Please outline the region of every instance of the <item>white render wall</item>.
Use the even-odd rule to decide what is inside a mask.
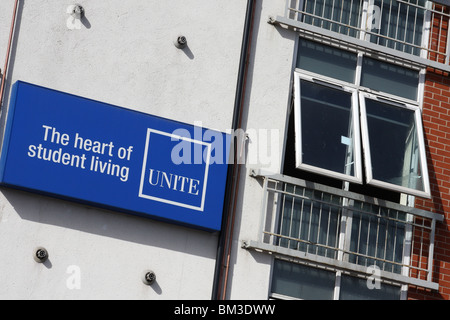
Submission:
[[[192,124],[197,121],[202,121],[203,126],[224,131],[231,126],[246,4],[244,0],[169,0],[83,0],[71,1],[51,0],[25,1],[21,0],[14,45],[7,80],[5,99],[1,124],[3,129],[11,84],[19,80],[159,116]],[[218,235],[138,217],[108,211],[29,193],[0,187],[0,299],[211,299]],[[0,5],[0,63],[3,68],[14,0],[1,0]],[[79,2],[86,10],[86,18],[80,30],[68,30],[66,23],[69,16],[66,12],[67,6]],[[50,259],[42,265],[37,263],[31,258],[36,246],[43,246],[49,251]],[[156,272],[157,282],[152,286],[145,286],[141,281],[142,273],[149,268]],[[182,50],[176,49],[172,41],[180,34],[186,36],[189,48]],[[280,35],[271,26],[267,26],[268,31],[276,40]]]
[[[258,180],[249,176],[250,169],[260,169],[269,172],[277,173],[281,172],[287,116],[290,95],[293,66],[297,33],[280,26],[275,26],[267,23],[269,16],[284,16],[285,1],[256,1],[255,16],[248,83],[248,89],[246,95],[246,130],[249,135],[248,143],[247,164],[242,168],[238,207],[235,230],[234,245],[232,255],[230,292],[228,296],[231,299],[267,299],[270,288],[271,271],[273,256],[263,253],[241,249],[242,240],[259,240],[258,235],[262,201],[262,180]]]

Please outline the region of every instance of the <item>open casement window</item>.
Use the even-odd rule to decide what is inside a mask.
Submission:
[[[397,103],[385,100],[377,96],[360,92],[361,127],[365,166],[367,183],[409,194],[425,197],[429,197],[430,192],[426,162],[426,156],[420,110],[418,106]]]
[[[421,81],[419,69],[380,59],[370,53],[347,50],[326,43],[300,38],[294,80],[295,168],[350,182],[361,184],[367,184],[397,192],[430,198],[430,191],[420,107],[421,89]]]
[[[361,154],[360,147],[358,99],[356,90],[342,86],[336,85],[313,79],[304,78],[295,72],[295,126],[296,164],[297,168],[303,169],[338,178],[362,184]]]

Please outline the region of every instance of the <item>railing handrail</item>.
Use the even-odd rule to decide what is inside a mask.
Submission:
[[[270,22],[284,24],[312,32],[316,30],[323,30],[325,35],[329,32],[333,33],[334,38],[345,41],[345,37],[356,39],[365,48],[372,48],[371,44],[375,45],[382,54],[392,54],[396,57],[409,61],[421,60],[422,65],[427,66],[448,72],[450,60],[450,33],[445,26],[450,24],[450,15],[447,11],[448,5],[432,2],[428,2],[424,5],[412,3],[402,0],[393,0],[400,6],[392,13],[396,16],[392,18],[394,22],[388,21],[389,28],[385,31],[369,29],[367,25],[368,9],[369,0],[360,0],[357,11],[349,13],[349,20],[335,19],[322,12],[323,16],[314,11],[301,7],[303,0],[296,0],[294,4],[291,0],[286,0],[285,12],[284,17],[271,18]],[[401,16],[399,7],[406,8],[402,14],[406,14],[406,21],[412,35],[407,33],[405,26],[399,28],[397,19]],[[416,37],[419,31],[415,28],[418,10],[423,16],[423,24],[420,34],[420,38]],[[358,15],[357,25],[351,25],[354,14]],[[413,25],[408,19],[411,14],[411,19],[415,19]],[[307,22],[303,19],[307,17],[312,20]],[[388,4],[383,1],[382,8]],[[314,2],[318,0],[306,0]],[[436,29],[435,23],[439,24]],[[335,26],[339,31],[334,30]],[[321,25],[326,22],[326,26]],[[391,29],[395,34],[391,34]]]
[[[443,221],[443,215],[356,193],[276,173],[265,172],[260,169],[250,169],[249,174],[256,179],[263,178],[263,192],[261,213],[257,240],[247,240],[243,248],[261,250],[275,254],[320,263],[338,270],[344,269],[363,274],[371,262],[380,267],[384,278],[403,284],[410,284],[437,290],[439,286],[433,279],[434,248],[436,225],[436,221]]]
[[[407,206],[397,203],[377,198],[359,194],[354,192],[344,190],[324,185],[314,182],[312,182],[289,176],[277,173],[264,172],[259,169],[251,169],[251,176],[256,177],[262,177],[296,185],[302,187],[304,187],[331,194],[358,201],[369,203],[373,205],[379,206],[408,213],[425,218],[434,219],[439,222],[444,221],[444,216],[441,214],[428,211],[413,207]]]

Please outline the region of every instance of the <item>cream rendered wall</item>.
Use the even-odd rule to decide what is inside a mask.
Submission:
[[[251,59],[246,96],[246,131],[249,135],[247,157],[247,162],[242,169],[239,200],[237,213],[231,265],[230,272],[232,279],[229,285],[229,299],[267,299],[270,285],[272,257],[268,254],[242,249],[240,244],[244,240],[258,240],[258,234],[262,200],[262,181],[249,176],[249,170],[253,168],[259,168],[266,171],[277,173],[281,172],[287,116],[290,95],[293,66],[293,59],[297,35],[294,31],[267,23],[269,16],[284,16],[285,1],[267,1],[256,1],[255,20],[251,52]]]
[[[148,0],[76,0],[86,9],[81,29],[70,30],[66,24],[68,17],[66,8],[76,2],[56,0],[27,1],[21,0],[10,67],[7,77],[6,92],[1,124],[3,129],[11,85],[14,81],[20,80],[155,115],[192,124],[202,120],[203,126],[224,131],[231,126],[246,2],[241,0],[172,0],[168,1]],[[146,219],[94,208],[25,192],[0,187],[0,299],[211,299],[218,235]],[[3,66],[14,0],[1,0],[0,5],[0,64]],[[43,246],[49,251],[50,259],[42,265],[32,259],[33,248]],[[149,288],[140,281],[145,269],[152,269],[157,274],[157,282]],[[173,44],[173,40],[180,34],[187,36],[188,48],[179,51]],[[275,38],[280,37],[276,30],[269,26],[267,31]]]

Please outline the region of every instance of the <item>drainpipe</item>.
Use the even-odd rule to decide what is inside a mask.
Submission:
[[[15,27],[16,17],[18,5],[18,0],[15,0],[13,14],[10,31],[9,39],[6,56],[5,64],[3,70],[1,86],[0,93],[0,110],[1,110],[3,102],[4,94],[4,90],[6,81],[6,77],[8,69],[11,49],[14,31]]]
[[[225,197],[224,218],[223,216],[222,227],[219,239],[212,296],[212,300],[226,300],[229,269],[233,237],[236,209],[237,200],[239,192],[239,178],[241,170],[241,165],[237,163],[239,150],[237,150],[237,146],[241,144],[235,140],[242,137],[233,136],[233,141],[232,145],[234,149],[233,155],[234,155],[233,163],[229,164]],[[255,0],[248,0],[247,5],[241,51],[233,115],[232,126],[232,132],[242,127],[242,117],[245,94],[246,82],[250,53],[251,41],[253,25],[254,9]]]

